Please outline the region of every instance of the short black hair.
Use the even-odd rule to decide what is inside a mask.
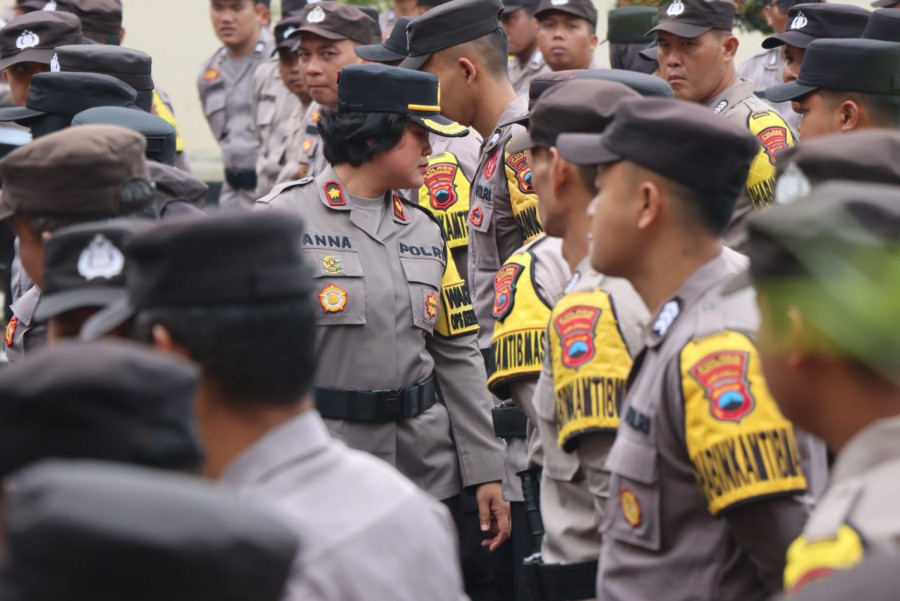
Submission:
[[[508,77],[509,60],[508,53],[508,39],[504,29],[499,26],[494,31],[471,41],[446,49],[440,52],[447,52],[455,58],[466,56],[478,57],[483,63],[490,74],[495,77]]]
[[[355,168],[371,160],[374,155],[391,149],[399,143],[411,121],[408,116],[395,113],[346,113],[324,110],[317,126],[323,141],[323,151],[328,162],[332,165],[348,163]]]
[[[675,182],[668,179],[667,184],[670,193],[675,196],[680,205],[684,208],[688,218],[692,222],[697,223],[706,230],[716,236],[721,236],[724,232],[731,219],[734,209],[736,199],[712,195],[701,192]]]
[[[857,92],[826,89],[820,89],[820,94],[823,100],[833,106],[845,100],[851,100],[866,108],[874,124],[880,127],[889,128],[900,128],[900,96],[883,94],[870,94]]]
[[[258,402],[281,406],[293,406],[299,404],[312,388],[315,370],[315,314],[311,298],[295,300],[241,305],[153,308],[138,313],[135,323],[135,337],[148,343],[152,338],[152,326],[164,326],[176,343],[184,347],[192,360],[201,366],[205,377],[216,384],[226,401],[236,405]]]

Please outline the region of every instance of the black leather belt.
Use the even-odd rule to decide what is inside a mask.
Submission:
[[[523,565],[529,592],[535,601],[569,601],[585,599],[592,599],[596,597],[596,580],[599,562],[595,561],[567,564],[543,564],[538,561],[530,561],[538,555],[526,559]]]
[[[320,414],[326,418],[354,421],[386,423],[416,416],[426,411],[436,403],[435,390],[433,376],[415,386],[399,389],[366,391],[323,388],[316,388],[316,406]]]
[[[229,169],[225,168],[225,180],[232,189],[239,190],[255,190],[257,186],[257,175],[254,169]]]
[[[492,408],[492,415],[494,431],[496,437],[505,439],[512,438],[521,438],[523,439],[527,437],[527,416],[521,409],[510,401],[507,401]]]

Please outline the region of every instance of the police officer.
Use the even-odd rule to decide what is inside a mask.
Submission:
[[[269,17],[269,0],[240,0],[236,1],[210,0],[212,23],[217,36],[224,45],[202,66],[198,80],[198,89],[205,116],[214,136],[222,149],[225,178],[219,200],[223,207],[252,206],[256,190],[256,162],[260,149],[255,133],[251,112],[253,73],[272,53],[274,42],[272,35],[266,27]]]
[[[438,76],[442,83],[444,114],[462,124],[472,126],[485,141],[472,184],[468,219],[469,255],[468,276],[476,314],[480,325],[479,344],[486,361],[490,356],[493,297],[493,278],[503,262],[516,250],[542,232],[537,210],[537,200],[531,185],[531,175],[524,152],[510,154],[505,147],[512,137],[524,132],[524,127],[518,123],[527,113],[527,99],[514,93],[506,67],[506,38],[498,20],[501,5],[498,1],[454,0],[430,11],[409,24],[409,56],[400,66],[425,70]]]
[[[19,254],[25,272],[33,283],[12,305],[13,316],[4,330],[7,355],[12,363],[43,346],[46,338],[45,327],[33,317],[43,283],[43,246],[46,235],[64,225],[120,216],[156,217],[152,205],[153,194],[145,159],[146,142],[143,135],[117,126],[82,126],[47,135],[9,154],[0,164],[4,190],[0,204],[0,219],[12,218],[13,228],[19,240]],[[81,78],[88,74],[71,74]]]
[[[610,11],[608,15],[607,40],[609,44],[609,55],[612,68],[629,70],[652,75],[658,68],[654,52],[653,60],[647,60],[639,54],[655,41],[655,37],[647,33],[656,24],[657,12],[653,6],[623,6]]]
[[[778,101],[794,101],[801,116],[800,133],[805,140],[829,133],[844,132],[862,128],[897,128],[900,124],[900,112],[897,107],[900,100],[900,86],[896,80],[896,75],[900,69],[900,44],[868,39],[820,39],[812,42],[806,50],[801,68],[796,80],[767,88],[766,97]]]
[[[85,327],[82,334],[89,338],[105,332],[135,314],[137,336],[167,354],[174,352],[201,365],[204,373],[194,407],[207,455],[204,474],[256,504],[275,507],[304,541],[286,598],[292,600],[378,599],[460,601],[463,597],[459,566],[454,557],[454,529],[445,508],[382,461],[335,442],[313,403],[314,374],[334,369],[337,356],[361,370],[348,348],[331,354],[316,346],[315,322],[325,301],[317,296],[321,259],[313,263],[299,242],[308,237],[335,236],[333,222],[312,220],[306,233],[299,219],[279,211],[222,213],[205,219],[174,220],[132,237],[126,245],[128,303],[100,312]],[[358,274],[344,246],[343,263],[328,263]],[[345,312],[360,315],[355,309],[364,299],[350,296]],[[333,407],[320,391],[316,401],[324,414]],[[365,345],[367,337],[356,331],[353,345]],[[385,541],[399,541],[385,557]],[[210,268],[213,255],[221,269]]]
[[[53,3],[53,10],[75,14],[82,22],[85,38],[98,44],[117,47],[121,45],[125,38],[125,30],[123,26],[123,9],[121,0],[62,0]],[[146,88],[135,86],[139,90],[149,89],[151,98],[148,106],[140,102],[141,108],[149,111],[165,120],[175,129],[177,137],[177,167],[186,171],[190,170],[179,129],[170,97],[163,90],[156,88],[151,79]],[[103,54],[101,50],[95,48],[97,53],[86,52],[85,58],[93,56],[94,60],[99,59],[103,62],[110,59],[115,53]],[[129,70],[122,73],[129,73],[132,77],[145,74]],[[150,77],[150,62],[146,66],[146,78]],[[97,68],[96,72],[107,73],[103,69]],[[51,10],[48,4],[43,11]],[[131,81],[125,80],[130,85],[135,85]]]
[[[379,42],[375,21],[358,8],[333,1],[326,1],[308,5],[300,17],[301,25],[288,39],[299,40],[300,73],[313,101],[303,112],[299,107],[292,115],[284,166],[278,176],[279,184],[308,176],[315,177],[327,167],[317,126],[323,110],[336,110],[338,72],[345,66],[362,62],[353,50],[357,45],[374,44]]]
[[[855,565],[865,558],[898,554],[897,525],[893,508],[898,492],[896,474],[900,464],[900,455],[896,443],[900,419],[900,366],[897,362],[896,309],[892,300],[898,283],[895,273],[897,240],[895,225],[900,222],[900,186],[833,181],[814,188],[809,195],[750,220],[750,270],[763,319],[759,337],[759,350],[771,390],[785,415],[823,439],[837,455],[828,489],[788,552],[784,580],[785,588],[793,591]],[[852,406],[845,402],[852,395]]]
[[[852,5],[814,3],[793,6],[788,12],[789,30],[781,32],[764,40],[762,44],[764,48],[776,50],[780,48],[783,52],[783,71],[781,81],[786,82],[796,80],[802,63],[805,50],[812,41],[821,38],[859,38],[868,24],[871,11]],[[800,117],[794,110],[782,113],[785,118]],[[795,119],[791,123],[793,127],[799,120]],[[771,85],[777,85],[780,81],[773,81]]]
[[[299,17],[286,17],[274,29],[276,55],[258,67],[254,74],[251,110],[260,147],[260,152],[256,162],[257,183],[256,196],[260,197],[269,193],[276,183],[277,177],[284,164],[291,116],[296,110],[303,114],[311,101],[307,87],[301,76],[299,65],[299,56],[296,50],[296,39],[288,39],[288,34],[294,33],[302,22]]]
[[[538,23],[534,16],[540,2],[539,0],[514,0],[503,4],[503,9],[501,15],[501,22],[508,38],[509,50],[509,74],[510,80],[517,95],[526,93],[534,77],[550,70],[545,61],[538,46]]]
[[[744,127],[757,137],[760,147],[751,167],[744,191],[736,204],[732,219],[725,234],[725,240],[731,247],[740,250],[745,242],[745,229],[743,223],[752,210],[763,208],[771,204],[777,154],[795,142],[792,130],[777,111],[755,95],[753,82],[736,77],[733,59],[738,47],[738,39],[731,34],[736,9],[732,2],[725,0],[674,0],[658,8],[658,25],[652,30],[658,32],[658,56],[661,75],[672,87],[676,98],[707,105],[716,114]],[[710,52],[693,52],[696,47],[707,48]]]
[[[737,69],[737,76],[753,82],[755,91],[761,92],[771,85],[776,85],[782,81],[784,71],[786,66],[792,65],[795,57],[789,52],[783,52],[776,47],[768,46],[764,41],[762,50],[743,62]],[[776,36],[783,34],[793,22],[790,12],[793,7],[800,3],[807,4],[820,3],[822,0],[770,0],[762,7],[762,15]],[[789,103],[772,103],[773,107],[782,115],[795,131],[799,123],[799,116],[793,112]]]
[[[548,66],[554,71],[578,69],[597,69],[602,67],[593,54],[598,42],[596,31],[598,15],[594,4],[589,0],[542,0],[534,16],[539,22],[538,46]]]
[[[0,582],[5,598],[26,601],[54,598],[59,601],[74,601],[87,598],[127,598],[144,601],[165,598],[174,601],[276,601],[282,597],[299,542],[279,518],[213,489],[199,479],[162,473],[155,470],[122,467],[96,462],[49,461],[14,475],[7,489],[4,515],[7,529],[6,554]]]
[[[147,54],[138,50],[129,49],[117,46],[105,46],[94,44],[81,44],[77,45],[58,45],[53,54],[51,71],[58,72],[98,73],[115,77],[134,88],[137,93],[135,104],[144,111],[149,113],[153,111],[154,84],[151,76],[152,68],[152,58]]]
[[[721,245],[720,237],[759,145],[743,127],[710,117],[707,109],[678,100],[646,98],[622,104],[604,134],[581,140],[572,151],[601,166],[597,182],[600,192],[592,206],[591,266],[605,274],[627,278],[652,312],[644,350],[636,357],[620,412],[624,419],[605,465],[611,474],[603,524],[597,595],[606,601],[652,597],[754,599],[779,590],[785,548],[808,516],[806,476],[794,428],[779,411],[766,386],[752,337],[757,324],[750,295],[721,298],[721,289],[746,259]],[[574,338],[567,354],[571,362],[589,351]],[[624,390],[607,390],[607,402],[615,402]]]
[[[440,220],[451,252],[461,276],[468,282],[468,230],[466,222],[468,216],[471,183],[477,169],[481,139],[471,133],[466,137],[446,137],[431,133],[430,142],[432,148],[424,184],[417,190],[405,190],[401,194],[408,199],[415,200]],[[412,20],[406,17],[400,17],[391,35],[382,44],[358,46],[354,49],[357,55],[365,61],[398,66],[407,56],[406,26]]]
[[[4,79],[9,83],[14,105],[25,106],[32,76],[37,73],[49,71],[55,47],[68,44],[80,44],[82,40],[82,32],[79,20],[70,14],[40,11],[23,15],[12,20],[0,29],[0,68],[3,72]]]
[[[202,465],[203,454],[192,413],[192,403],[199,377],[197,368],[175,357],[156,354],[142,345],[120,341],[101,341],[87,344],[69,341],[44,349],[23,361],[0,371],[0,393],[5,401],[0,406],[0,450],[0,480],[5,480],[17,471],[50,458],[89,459],[196,473]],[[50,304],[66,303],[74,300],[56,295]]]

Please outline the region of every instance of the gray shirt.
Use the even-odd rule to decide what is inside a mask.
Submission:
[[[311,410],[274,429],[237,457],[224,473],[219,485],[235,491],[238,495],[271,508],[293,528],[301,543],[284,597],[285,601],[359,601],[371,599],[465,601],[456,547],[455,528],[445,507],[425,494],[388,465],[332,439],[318,413]]]

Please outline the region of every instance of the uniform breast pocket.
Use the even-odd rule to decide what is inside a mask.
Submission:
[[[469,241],[469,247],[474,266],[479,269],[497,270],[501,267],[499,255],[495,238],[491,229],[493,222],[494,206],[490,203],[485,203],[481,198],[476,198],[470,209],[468,219]]]
[[[277,107],[275,99],[271,97],[260,98],[257,104],[256,125],[261,131],[265,131],[268,127],[272,125],[274,121]]]
[[[317,324],[321,326],[352,325],[364,325],[366,321],[366,304],[365,283],[362,266],[358,254],[349,252],[330,252],[326,250],[305,250],[306,255],[313,268],[315,280],[315,290],[320,307]]]
[[[213,132],[217,139],[222,139],[225,133],[225,120],[226,92],[223,85],[219,85],[207,89],[203,98],[203,110]]]
[[[634,441],[620,433],[611,450],[606,466],[611,472],[610,497],[601,530],[603,535],[615,540],[653,551],[658,551],[661,545],[660,494],[656,449],[651,446]]]
[[[441,292],[440,288],[443,275],[444,266],[441,261],[430,259],[401,259],[401,264],[407,280],[410,293],[413,318],[414,325],[431,334],[440,315],[441,307],[440,296]]]

